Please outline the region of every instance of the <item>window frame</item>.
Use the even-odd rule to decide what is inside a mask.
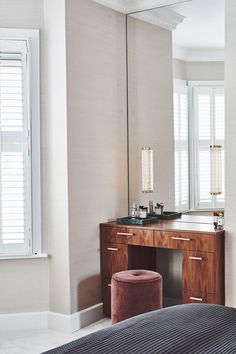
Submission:
[[[31,160],[31,233],[30,242],[32,242],[29,247],[31,251],[29,254],[24,256],[26,258],[42,254],[41,220],[41,172],[40,149],[40,57],[39,42],[40,38],[38,29],[22,29],[0,28],[0,36],[2,39],[26,40],[28,47],[28,55],[27,57],[29,70],[28,107],[31,131],[30,138]],[[8,258],[7,254],[3,254],[0,258]],[[12,258],[18,258],[17,254],[13,256],[9,255]],[[22,254],[18,256],[22,259]]]
[[[198,192],[198,189],[196,181],[197,164],[196,153],[196,139],[197,141],[196,132],[196,122],[194,118],[194,96],[193,91],[194,87],[225,87],[224,81],[215,80],[211,81],[188,81],[188,85],[189,107],[189,182],[190,210],[195,211],[212,211],[221,208],[223,210],[224,206],[211,207],[201,208],[197,208],[196,201],[197,200],[196,196]]]

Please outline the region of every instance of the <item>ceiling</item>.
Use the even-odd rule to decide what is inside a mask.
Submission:
[[[225,35],[224,26],[225,0],[93,0],[96,2],[120,12],[127,13],[149,9],[156,7],[163,7],[161,9],[144,12],[134,16],[143,20],[173,31],[173,49],[174,57],[189,61],[224,61],[224,39]]]
[[[175,52],[181,52],[182,51],[186,59],[193,57],[197,57],[199,61],[202,56],[202,60],[213,60],[224,60],[225,29],[225,23],[224,19],[225,9],[225,0],[191,0],[193,1],[168,7],[173,11],[178,13],[185,17],[185,20],[179,24],[173,33],[173,41]]]

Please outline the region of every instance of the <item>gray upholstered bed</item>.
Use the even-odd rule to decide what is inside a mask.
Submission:
[[[55,349],[45,352],[52,354],[106,354],[110,353],[115,354],[152,354],[156,353],[165,354],[223,354],[236,353],[236,309],[217,305],[197,304],[190,304],[171,307],[137,316],[125,321],[119,323],[108,328],[89,335]]]

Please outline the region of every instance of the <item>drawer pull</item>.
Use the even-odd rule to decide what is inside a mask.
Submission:
[[[107,250],[110,251],[118,251],[120,249],[116,248],[108,247]]]
[[[204,300],[202,298],[192,297],[190,297],[190,300],[193,300],[201,302]]]
[[[192,260],[196,260],[201,261],[204,259],[201,257],[196,257],[190,256],[189,259]]]
[[[133,236],[136,234],[122,232],[117,232],[117,235],[129,236]]]
[[[188,241],[192,240],[189,238],[176,237],[172,237],[173,240]]]
[[[111,284],[108,284],[108,287],[111,287]]]

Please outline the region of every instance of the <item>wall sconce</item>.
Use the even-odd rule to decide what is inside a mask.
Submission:
[[[149,147],[143,147],[142,150],[142,192],[145,193],[149,193],[153,192],[153,150]]]
[[[210,194],[213,195],[218,195],[222,194],[222,145],[210,145]]]

